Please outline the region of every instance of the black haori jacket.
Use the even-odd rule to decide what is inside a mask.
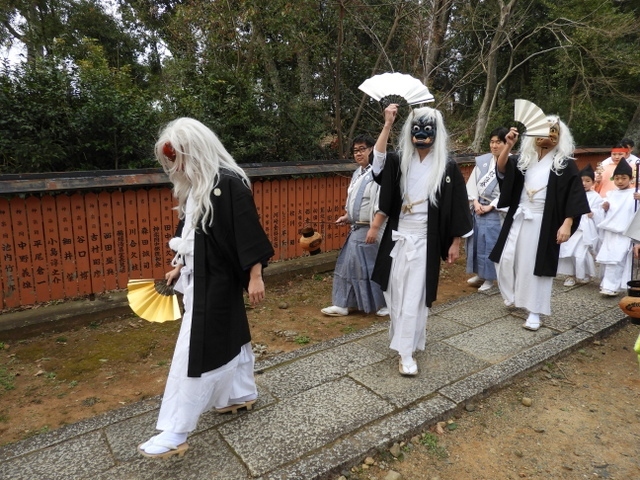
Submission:
[[[454,160],[449,158],[437,200],[437,205],[429,204],[427,227],[426,282],[426,304],[429,308],[436,299],[440,267],[440,259],[445,260],[454,237],[462,237],[473,229],[464,177]],[[383,234],[371,279],[379,284],[383,290],[387,290],[392,261],[389,255],[395,244],[391,237],[392,231],[397,230],[402,204],[400,185],[401,178],[400,159],[396,153],[387,153],[384,170],[375,179],[381,186],[379,204],[379,209],[388,215],[388,223]]]
[[[195,377],[224,365],[239,354],[242,346],[251,341],[243,294],[249,283],[249,272],[252,266],[259,263],[266,267],[269,258],[273,256],[274,251],[261,225],[251,191],[243,184],[241,178],[232,172],[221,170],[219,183],[210,194],[213,207],[213,225],[204,232],[199,227],[195,234],[194,257],[194,286],[193,313],[189,350],[188,377]],[[181,233],[182,221],[178,228],[177,237]]]
[[[559,173],[550,170],[539,240],[535,258],[534,275],[556,277],[560,247],[556,239],[558,230],[566,218],[573,218],[571,235],[577,230],[582,215],[590,212],[588,200],[579,175],[578,169],[573,160],[567,159],[565,166]],[[501,191],[498,208],[509,207],[506,217],[496,244],[489,257],[493,262],[499,262],[519,204],[524,184],[524,175],[517,167],[518,155],[509,156],[504,177],[498,176]]]

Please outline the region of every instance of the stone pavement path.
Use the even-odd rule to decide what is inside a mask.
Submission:
[[[415,434],[442,419],[474,397],[485,394],[516,377],[628,321],[617,305],[618,299],[601,298],[595,285],[579,285],[568,289],[555,280],[552,302],[553,317],[543,318],[544,326],[536,333],[521,328],[527,313],[505,307],[496,288],[432,308],[428,322],[426,351],[417,355],[420,372],[417,377],[400,377],[396,355],[388,347],[387,327],[383,324],[256,363],[259,400],[252,411],[234,415],[205,414],[189,440],[190,449],[183,458],[164,461],[141,458],[134,447],[154,434],[159,398],[143,401],[0,449],[0,478],[13,480],[102,479],[106,480],[195,479],[245,480],[254,478],[279,480],[336,478],[341,470],[361,461],[367,454]]]

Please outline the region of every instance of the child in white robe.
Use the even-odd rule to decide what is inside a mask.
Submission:
[[[588,199],[591,212],[582,216],[580,224],[576,232],[565,243],[561,244],[558,268],[558,273],[567,275],[563,286],[573,286],[577,283],[587,283],[597,276],[595,260],[595,256],[598,251],[600,243],[599,232],[597,226],[604,218],[604,211],[602,207],[603,199],[594,189],[595,172],[589,163],[580,173],[583,185]]]
[[[603,278],[600,287],[600,294],[607,296],[617,296],[619,291],[626,288],[628,282],[631,278],[632,254],[632,240],[624,234],[634,215],[635,203],[631,182],[633,171],[627,162],[619,162],[613,174],[613,181],[617,189],[608,191],[602,206],[606,217],[597,226],[603,231],[603,241],[595,260],[601,265]]]

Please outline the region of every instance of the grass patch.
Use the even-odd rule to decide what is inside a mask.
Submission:
[[[0,367],[0,389],[6,391],[15,389],[15,384],[14,380],[16,375],[7,371],[6,367]]]
[[[437,436],[430,432],[426,432],[419,441],[422,445],[426,446],[429,453],[441,459],[448,458],[448,453],[445,448],[439,445],[439,440]]]
[[[117,332],[87,329],[87,337],[83,339],[82,349],[67,350],[46,359],[46,364],[42,367],[49,372],[55,372],[55,378],[66,382],[87,380],[107,365],[123,363],[137,364],[155,355],[160,351],[161,359],[171,354],[177,333],[180,327],[180,322],[167,322],[167,324],[148,326],[143,328],[127,329],[121,332]],[[21,362],[27,363],[43,361],[51,351],[52,344],[59,345],[61,337],[54,337],[53,339],[33,341],[27,345],[22,345],[16,349],[16,353]],[[72,337],[65,335],[65,340],[70,339],[74,341]],[[52,378],[47,373],[47,378]],[[123,342],[127,344],[124,348]]]
[[[50,426],[46,425],[34,431],[29,431],[24,435],[23,439],[25,439],[42,434],[46,433],[50,431]]]
[[[307,336],[299,336],[294,339],[294,342],[299,345],[303,345],[307,344],[312,340]]]

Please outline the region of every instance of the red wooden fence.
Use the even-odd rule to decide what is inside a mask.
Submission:
[[[139,172],[100,172],[27,176],[0,176],[0,220],[0,309],[5,310],[54,300],[75,298],[125,288],[130,278],[162,278],[173,255],[167,244],[177,227],[177,216],[171,191],[164,174],[156,170]],[[347,188],[354,166],[352,162],[320,162],[308,164],[246,167],[253,180],[253,193],[262,224],[274,247],[275,254],[271,261],[281,261],[305,255],[298,242],[301,228],[311,226],[323,236],[322,251],[339,250],[346,237],[349,228],[335,226],[334,221],[343,214]],[[607,156],[608,148],[585,152],[592,156],[579,159],[580,166],[588,161],[594,164]],[[463,161],[459,163],[466,179],[472,168],[472,164]],[[314,177],[300,178],[301,174],[314,174]]]

